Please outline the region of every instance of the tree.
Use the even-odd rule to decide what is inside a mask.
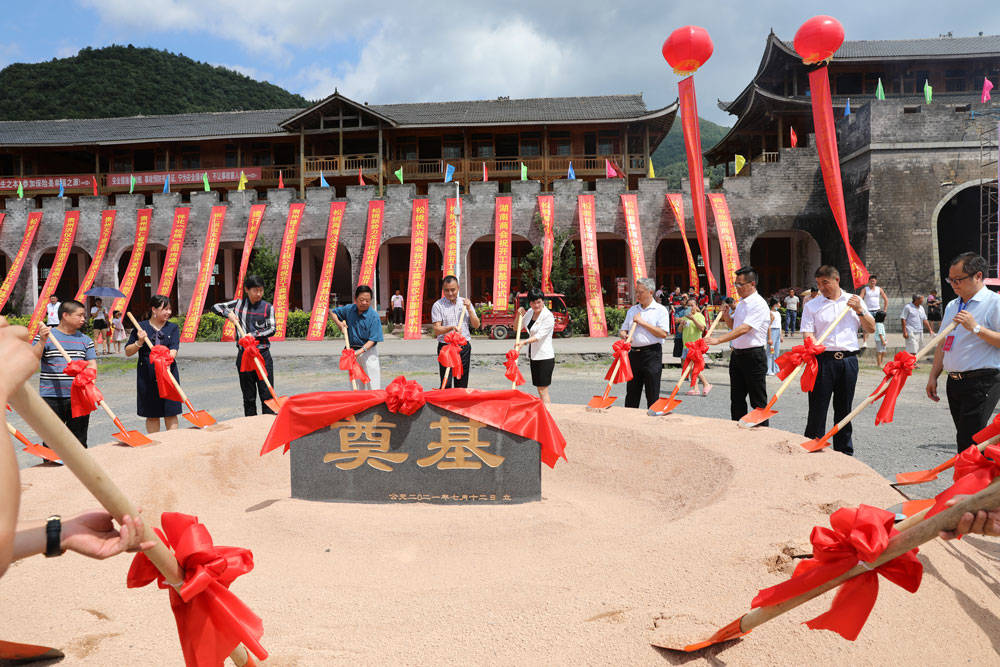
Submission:
[[[581,278],[572,272],[576,263],[575,243],[569,239],[570,233],[566,230],[555,229],[553,233],[553,260],[551,274],[552,285],[556,293],[564,294],[567,305],[574,305],[579,302],[582,290]],[[529,285],[540,287],[543,255],[543,244],[533,245],[530,252],[520,260],[519,267],[525,274]],[[533,222],[539,230],[544,231],[540,214],[536,211],[534,215]]]
[[[255,275],[261,278],[264,283],[264,291],[265,299],[273,300],[277,273],[279,261],[279,256],[274,250],[267,246],[262,246],[253,248],[248,266],[248,275]]]

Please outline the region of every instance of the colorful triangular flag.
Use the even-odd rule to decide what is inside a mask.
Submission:
[[[446,164],[444,180],[444,183],[448,183],[452,180],[455,170],[454,166],[450,164]]]
[[[572,161],[569,161],[568,169],[567,174],[567,180],[576,180],[575,172],[573,168]]]
[[[97,184],[96,175],[92,176],[93,192],[94,197],[98,196],[98,186]]]
[[[528,169],[526,165],[522,162],[520,166],[521,168],[521,180],[523,181],[527,181],[528,179]]]
[[[485,162],[486,161],[483,161],[482,166],[482,178],[483,182],[487,182],[488,180],[488,175],[487,166]]]
[[[618,176],[613,169],[609,160],[605,159],[605,165],[606,169],[605,178],[614,178]]]
[[[163,190],[163,193],[169,193],[170,191],[170,178],[169,173],[165,175]]]
[[[793,127],[790,127],[790,146],[793,148],[797,147],[797,135]]]
[[[745,165],[746,159],[741,155],[738,154],[734,156],[735,168],[735,174],[739,174],[739,173]]]
[[[17,192],[18,199],[23,199],[24,193],[23,187],[23,183],[19,181],[18,183]]]
[[[885,94],[883,84],[881,79],[879,76],[876,89],[875,96],[877,100],[885,100]]]
[[[394,172],[393,172],[400,184],[403,184],[404,182],[403,168],[401,165],[401,167]]]
[[[248,180],[246,176],[244,171],[241,171],[240,176],[238,183],[237,190],[240,191],[244,191]]]
[[[211,190],[207,172],[203,172],[203,179],[204,191],[208,192]]]
[[[844,112],[844,116],[848,116],[851,114],[850,103],[850,99],[848,96],[845,106]]]
[[[322,170],[320,173],[320,187],[325,187],[323,188],[329,187],[329,185],[324,176]]]
[[[932,104],[932,97],[933,89],[926,78],[923,89],[925,101],[926,104]]]
[[[651,179],[656,178],[655,173],[654,166],[651,158],[648,161],[648,170],[647,177]]]
[[[359,167],[358,172],[358,177],[359,185],[364,186],[365,184],[364,179],[362,173],[362,169],[363,168]]]
[[[136,183],[136,179],[134,175],[135,174],[130,174],[129,194],[133,194]]]
[[[64,184],[62,179],[60,179],[59,182],[59,192],[58,197],[62,198],[63,196],[64,198]]]
[[[984,77],[984,80],[981,98],[981,102],[985,104],[991,100],[991,96],[990,92],[994,87],[992,83],[988,78]]]
[[[280,169],[279,172],[278,189],[284,189],[283,176],[282,172]]]

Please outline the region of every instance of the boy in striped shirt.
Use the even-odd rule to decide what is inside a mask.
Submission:
[[[50,342],[50,338],[57,339],[72,360],[86,360],[89,367],[97,369],[95,347],[91,338],[80,332],[86,321],[86,312],[83,304],[74,300],[65,300],[58,306],[59,324],[52,328],[42,324],[32,344],[42,343],[44,347],[41,358],[39,389],[40,395],[83,445],[87,447],[87,435],[89,424],[89,415],[76,418],[72,417],[70,390],[74,378],[63,373],[67,363],[55,345]]]

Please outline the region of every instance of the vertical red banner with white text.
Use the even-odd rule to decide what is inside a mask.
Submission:
[[[227,210],[227,206],[213,206],[210,213],[208,229],[194,288],[181,333],[181,342],[195,342],[201,317],[203,312],[208,289],[213,275],[224,221]]]
[[[686,232],[684,216],[682,194],[666,194],[666,199],[676,220],[687,258],[689,271],[689,286],[694,288],[697,293],[700,288],[697,265],[689,244]]]
[[[414,199],[412,205],[410,258],[409,265],[407,297],[406,302],[406,317],[404,331],[404,339],[421,339],[421,323],[426,273],[426,254],[428,239],[428,223],[429,201],[425,199]]]
[[[443,256],[443,276],[456,275],[459,250],[458,246],[461,233],[462,217],[462,211],[455,198],[448,198],[446,202],[445,229],[445,244]]]
[[[158,286],[155,293],[160,295],[169,296],[173,288],[177,273],[190,213],[190,207],[176,207],[174,213],[171,231],[164,257],[164,261]]]
[[[273,307],[276,325],[275,335],[270,338],[275,341],[284,341],[285,337],[289,306],[289,294],[295,254],[297,237],[305,207],[305,203],[291,203],[289,209],[285,229],[279,255],[279,262],[277,272]]]
[[[64,271],[77,231],[80,215],[80,211],[66,211],[64,219],[64,223],[53,261],[32,315],[28,327],[29,336],[34,336],[46,312],[46,307],[49,297],[54,294]]]
[[[40,210],[29,213],[19,249],[13,260],[6,276],[0,287],[0,310],[5,306],[17,281],[40,225],[43,215]]]
[[[606,337],[608,334],[599,268],[596,234],[596,224],[594,202],[594,195],[581,195],[578,198],[579,228],[586,304],[589,327],[589,336],[594,337]]]
[[[382,232],[385,202],[381,200],[370,200],[368,206],[367,223],[364,248],[361,266],[359,274],[358,285],[366,285],[374,289],[374,284],[378,255]],[[373,301],[377,302],[377,295]]]
[[[329,313],[329,304],[331,288],[343,218],[347,202],[331,202],[322,267],[316,294],[313,303],[307,335],[307,340],[323,340],[325,334]]]
[[[727,295],[736,297],[735,285],[735,272],[740,267],[740,263],[736,241],[730,213],[724,193],[709,193],[708,197],[720,243],[723,268],[723,275],[726,287]]]
[[[709,243],[704,193],[704,172],[696,98],[693,76],[689,76],[679,82],[680,109],[689,175],[694,222],[709,289],[711,291],[717,290],[718,286],[710,265]]]
[[[508,196],[496,197],[495,205],[494,262],[493,298],[493,309],[506,311],[509,307],[511,272],[512,213],[512,197]]]
[[[637,204],[637,194],[622,194],[621,198],[625,222],[626,234],[634,280],[646,277],[646,267]]]
[[[554,214],[554,197],[550,195],[540,195],[538,199],[539,212],[543,229],[543,249],[541,279],[541,290],[546,294],[555,292],[551,280],[551,275],[553,262],[554,248],[553,222]]]
[[[75,296],[75,300],[83,302],[85,298],[84,292],[88,291],[93,285],[101,265],[105,257],[113,230],[116,216],[116,210],[102,210],[100,232],[97,247],[92,257],[91,262]]]
[[[114,300],[110,312],[121,311],[124,316],[136,284],[140,276],[140,272],[145,253],[151,226],[153,209],[149,208],[137,209],[135,237],[129,261],[118,288],[125,296]]]
[[[235,289],[234,299],[238,299],[242,296],[243,286],[252,252],[267,204],[252,204],[249,214],[247,227]],[[221,340],[225,342],[235,341],[235,326],[228,318],[224,323]]]

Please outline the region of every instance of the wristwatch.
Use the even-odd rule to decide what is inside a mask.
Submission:
[[[982,328],[981,325],[977,324],[972,330],[973,335],[977,335],[981,332]]]
[[[47,517],[46,528],[46,540],[45,557],[53,557],[62,555],[64,551],[61,547],[61,518],[58,514]]]

